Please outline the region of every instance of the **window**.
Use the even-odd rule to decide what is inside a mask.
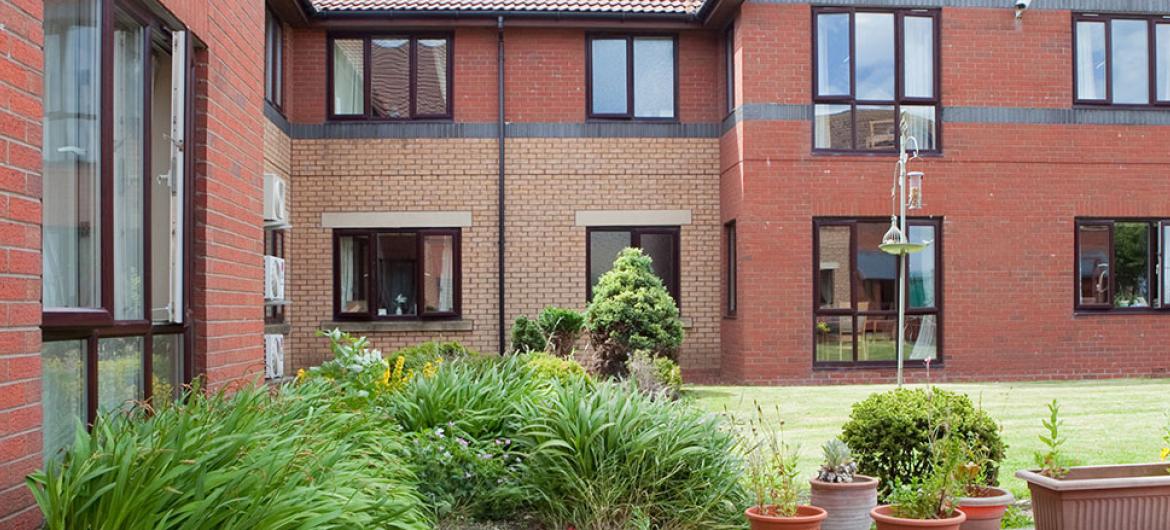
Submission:
[[[285,230],[270,229],[265,232],[265,256],[272,256],[285,259]],[[285,322],[285,305],[282,303],[278,304],[265,304],[265,324],[280,324]]]
[[[673,36],[625,36],[593,35],[588,37],[587,85],[588,113],[590,118],[672,120],[677,117],[677,39]]]
[[[814,304],[814,363],[823,366],[858,364],[896,364],[897,322],[897,285],[900,274],[907,274],[906,321],[904,350],[907,362],[941,358],[941,221],[930,219],[910,219],[908,236],[911,241],[930,243],[923,252],[908,256],[905,269],[900,271],[897,257],[883,252],[878,248],[890,222],[884,220],[833,220],[814,220],[814,273],[813,282]]]
[[[587,229],[587,271],[588,275],[587,300],[592,300],[592,290],[603,274],[611,270],[618,255],[622,250],[628,247],[640,248],[651,259],[653,272],[661,279],[676,303],[681,305],[680,298],[679,235],[680,231],[678,227],[640,227],[636,228],[596,227]]]
[[[452,40],[450,35],[388,35],[352,37],[333,37],[329,39],[330,58],[329,63],[329,116],[334,119],[403,120],[418,119],[447,119],[452,117],[451,83],[452,79]]]
[[[923,151],[939,151],[939,73],[938,10],[863,10],[848,8],[819,8],[814,11],[814,150],[826,151],[897,152],[900,142],[899,123],[904,120],[909,124],[909,135],[917,139],[917,147]]]
[[[734,25],[729,25],[724,35],[725,53],[726,91],[726,110],[729,114],[734,111],[736,106],[735,93],[735,56]]]
[[[399,230],[395,229],[369,230],[346,230],[334,232],[335,294],[335,312],[337,320],[377,320],[443,318],[456,318],[460,316],[461,265],[460,260],[460,229]]]
[[[1170,242],[1170,221],[1158,220],[1092,220],[1078,220],[1076,231],[1076,305],[1078,309],[1101,310],[1124,310],[1158,308],[1166,308],[1170,302],[1170,276],[1163,272],[1170,263],[1166,245]]]
[[[727,276],[726,281],[726,314],[729,316],[735,316],[737,307],[737,256],[736,225],[734,221],[725,225],[726,239],[727,248],[726,253],[727,258],[726,271]]]
[[[187,206],[189,161],[182,146],[189,132],[186,120],[191,82],[188,35],[139,9],[105,8],[97,0],[52,0],[45,3],[44,38],[43,260],[42,386],[44,455],[51,459],[71,441],[76,424],[92,422],[99,411],[116,411],[133,401],[174,399],[191,375],[184,352],[191,333],[185,317],[188,284],[185,269],[189,212]]]
[[[1075,101],[1080,104],[1117,105],[1151,105],[1170,104],[1170,18],[1117,15],[1078,14],[1074,16],[1074,28]]]
[[[270,11],[266,10],[265,51],[265,99],[278,108],[283,107],[283,25]]]

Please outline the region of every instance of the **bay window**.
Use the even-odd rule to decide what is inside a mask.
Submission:
[[[1109,311],[1166,308],[1170,298],[1170,280],[1165,272],[1170,260],[1165,249],[1170,235],[1170,221],[1141,219],[1083,219],[1076,222],[1076,308],[1082,310]]]
[[[415,119],[447,119],[452,117],[451,85],[453,68],[452,39],[449,34],[420,35],[408,34],[371,35],[329,37],[328,83],[329,117],[334,119],[408,120]]]
[[[939,150],[939,46],[938,11],[921,9],[893,10],[878,10],[826,7],[815,9],[813,30],[814,100],[814,149],[818,151],[867,152],[897,152],[900,142],[899,124],[904,118],[909,124],[909,134],[916,138],[920,151],[935,151]]]
[[[587,301],[592,299],[593,288],[604,274],[612,269],[618,254],[627,247],[639,248],[652,260],[651,269],[661,280],[676,303],[681,306],[680,295],[680,280],[679,227],[589,227],[587,231]]]
[[[897,256],[884,253],[878,248],[890,222],[877,219],[816,219],[814,223],[813,246],[814,254],[814,364],[821,366],[867,364],[894,364],[897,359],[897,284],[900,276],[907,275],[905,354],[906,361],[941,360],[941,221],[934,219],[913,219],[909,221],[908,237],[912,242],[929,243],[923,252],[909,256],[903,269],[899,269]]]
[[[374,320],[456,318],[460,316],[461,265],[460,260],[460,229],[427,229],[413,230],[391,229],[339,229],[334,232],[334,309],[336,320]]]
[[[1074,39],[1075,101],[1080,104],[1107,105],[1133,105],[1142,106],[1170,104],[1170,18],[1159,16],[1076,14],[1074,18]]]

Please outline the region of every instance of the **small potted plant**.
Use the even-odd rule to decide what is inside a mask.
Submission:
[[[899,484],[888,497],[889,504],[874,508],[870,513],[878,530],[909,530],[913,529],[958,530],[966,520],[966,516],[956,505],[955,499],[962,494],[962,485],[956,474],[965,452],[961,441],[944,437],[934,444],[936,448],[932,453],[932,463],[928,474],[908,484]]]
[[[847,444],[839,439],[835,438],[822,445],[824,460],[816,478],[811,480],[811,504],[826,510],[828,515],[822,525],[823,530],[869,530],[872,523],[869,513],[877,504],[879,479],[855,473],[858,467],[853,458],[851,450]]]
[[[956,472],[963,493],[957,500],[958,507],[966,514],[967,520],[961,525],[961,530],[1000,530],[1006,509],[1014,502],[1013,494],[1003,489],[988,485],[983,470],[988,459],[981,451],[973,450],[968,461],[960,465]]]
[[[820,530],[822,521],[828,516],[824,509],[800,504],[800,489],[798,485],[798,452],[784,443],[782,435],[765,420],[762,412],[757,405],[758,421],[752,423],[751,430],[756,437],[747,454],[746,477],[755,501],[745,512],[752,530]]]

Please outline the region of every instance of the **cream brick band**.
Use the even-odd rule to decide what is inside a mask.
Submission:
[[[401,211],[397,212],[322,212],[321,217],[321,228],[441,228],[468,227],[472,226],[472,215],[470,211]]]
[[[691,210],[582,210],[576,212],[576,226],[675,226],[692,224]]]

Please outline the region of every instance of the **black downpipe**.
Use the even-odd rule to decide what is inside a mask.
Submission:
[[[498,179],[497,183],[498,193],[498,296],[498,339],[499,351],[502,356],[505,352],[506,341],[505,328],[506,321],[505,312],[505,92],[505,75],[504,16],[499,16],[497,20],[498,38],[498,121],[497,131],[498,137]]]

